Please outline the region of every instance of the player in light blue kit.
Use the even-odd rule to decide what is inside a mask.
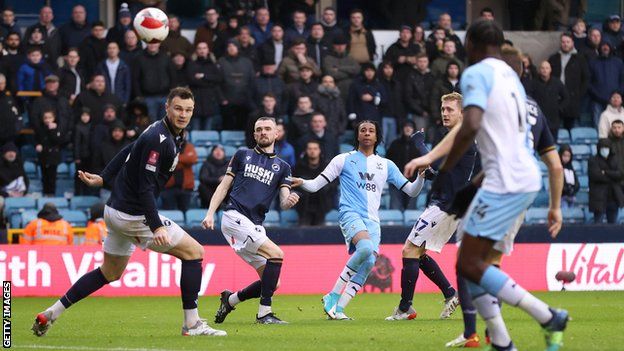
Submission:
[[[391,161],[376,154],[376,147],[381,141],[381,130],[376,122],[364,120],[358,124],[356,130],[355,151],[336,155],[319,176],[312,180],[304,180],[293,177],[292,186],[300,186],[304,191],[315,192],[335,179],[340,178],[341,191],[339,208],[340,214],[340,226],[351,256],[339,277],[332,291],[323,297],[324,310],[330,319],[345,320],[351,319],[344,314],[344,308],[362,287],[375,262],[381,237],[378,211],[384,184],[388,182],[412,197],[417,197],[425,181],[421,173],[413,183],[406,179],[396,165]]]
[[[452,130],[424,160],[415,159],[406,165],[405,171],[407,176],[415,170],[448,154],[439,172],[448,172],[471,145],[476,136],[485,175],[482,187],[478,191],[462,221],[460,231],[464,234],[459,253],[457,267],[459,274],[468,280],[468,289],[478,312],[485,320],[492,343],[489,350],[516,350],[502,318],[498,300],[522,309],[530,315],[541,325],[545,338],[547,351],[555,351],[561,347],[563,335],[568,319],[568,311],[553,309],[524,289],[505,273],[490,263],[488,257],[495,253],[495,245],[503,240],[518,218],[533,201],[541,186],[541,175],[531,147],[525,92],[516,73],[501,58],[501,49],[504,39],[502,31],[492,21],[477,21],[471,25],[466,34],[466,48],[470,67],[465,70],[460,82],[464,100],[464,120],[460,127]],[[549,212],[549,223],[556,219]]]

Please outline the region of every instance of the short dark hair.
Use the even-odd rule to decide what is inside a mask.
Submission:
[[[297,9],[293,11],[292,16],[294,19],[294,15],[298,13],[302,13],[302,14],[306,15],[305,11],[298,9]]]
[[[172,89],[171,90],[167,97],[167,103],[171,103],[172,100],[176,97],[178,97],[183,100],[190,99],[194,101],[194,96],[190,89],[189,89],[185,87],[177,87]]]
[[[291,46],[292,47],[300,45],[304,45],[306,44],[306,40],[304,38],[298,37],[292,41]]]
[[[573,40],[574,38],[571,32],[563,32],[560,37],[560,38],[567,37],[568,37]]]
[[[358,139],[359,129],[363,123],[370,123],[374,125],[375,127],[376,138],[377,140],[374,146],[374,151],[375,155],[377,152],[376,148],[383,140],[383,136],[381,128],[378,122],[371,120],[363,120],[359,122],[358,122],[355,128],[354,143],[354,149],[357,150],[359,149],[359,143]]]
[[[490,46],[500,47],[504,42],[504,36],[502,31],[495,22],[481,19],[479,19],[469,27],[466,33],[466,40],[470,40],[473,46],[479,48],[483,48]]]
[[[323,148],[321,147],[321,143],[320,141],[315,139],[311,139],[306,142],[305,148],[307,149],[307,147],[311,144],[316,144],[320,147],[318,148]]]
[[[364,18],[364,13],[362,9],[358,8],[354,8],[350,11],[349,16],[350,16],[356,13],[360,13]]]
[[[417,54],[416,55],[416,59],[419,59],[425,57],[423,58],[428,58],[428,56],[426,52],[425,52],[422,51]]]
[[[101,20],[97,20],[92,23],[91,28],[100,27],[106,28],[105,24]]]
[[[79,55],[80,55],[79,50],[77,47],[71,47],[67,49],[67,53],[65,54],[68,54],[73,51],[74,52],[75,52]]]
[[[335,8],[331,6],[328,6],[324,8],[323,11],[324,12],[329,10],[334,12],[335,13],[336,13],[336,9]]]
[[[618,119],[614,120],[611,124],[612,126],[616,124],[620,124],[624,125],[624,121],[621,120],[621,119]]]
[[[37,51],[41,53],[43,52],[41,48],[37,46],[33,46],[33,47],[28,48],[27,53],[27,55],[29,55],[34,52]]]
[[[270,92],[269,92],[265,94],[264,94],[263,98],[270,97],[268,98],[272,98],[276,100],[277,100],[277,99],[274,93]]]
[[[481,17],[484,13],[491,13],[493,16],[494,12],[493,9],[489,7],[485,7],[481,9],[480,13]]]
[[[321,22],[315,22],[309,27],[311,28],[315,26],[321,26],[322,29],[323,27],[323,26]]]
[[[316,116],[322,116],[327,122],[327,119],[324,113],[323,113],[319,111],[316,111],[311,114],[311,119],[315,117]]]

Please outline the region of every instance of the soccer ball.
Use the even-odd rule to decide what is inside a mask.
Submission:
[[[161,10],[157,8],[149,7],[151,8],[146,8],[137,13],[133,22],[134,28],[140,39],[147,43],[156,43],[165,40],[169,33],[168,19],[167,15]]]

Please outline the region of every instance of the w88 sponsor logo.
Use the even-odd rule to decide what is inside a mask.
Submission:
[[[357,182],[356,184],[358,188],[363,189],[364,189],[367,191],[376,192],[377,190],[377,185],[373,183],[365,183]]]

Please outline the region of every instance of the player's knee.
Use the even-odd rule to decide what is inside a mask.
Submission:
[[[271,258],[280,259],[284,260],[283,259],[284,257],[284,253],[282,249],[278,247],[275,247],[271,252]]]
[[[480,258],[476,256],[460,255],[457,261],[456,268],[459,274],[471,281],[478,283],[483,273],[485,264]]]
[[[204,247],[201,244],[197,243],[193,248],[193,254],[194,258],[192,259],[203,259],[205,250],[204,251]]]
[[[423,255],[424,251],[424,249],[420,247],[415,245],[409,241],[407,241],[403,247],[402,252],[402,257],[405,258],[418,258]]]
[[[374,255],[374,249],[372,241],[369,239],[361,239],[356,245],[356,253],[362,256],[367,257],[371,255]]]
[[[107,267],[102,266],[100,269],[106,280],[110,283],[119,280],[123,274],[124,270],[116,269],[111,269]]]

